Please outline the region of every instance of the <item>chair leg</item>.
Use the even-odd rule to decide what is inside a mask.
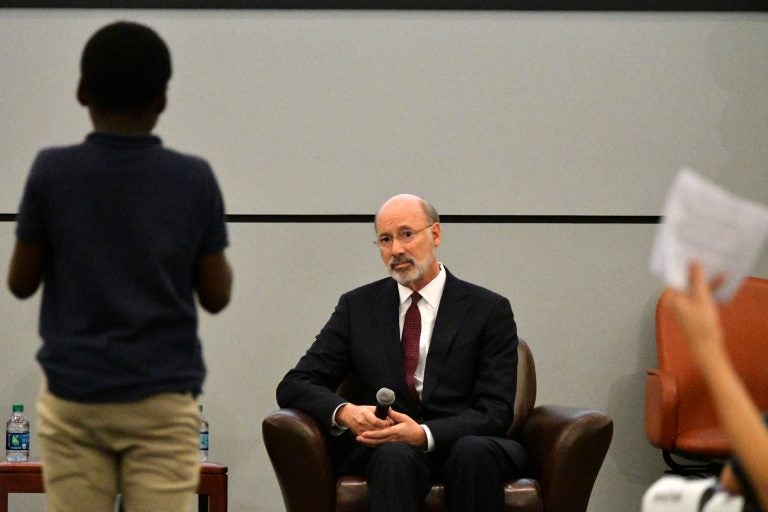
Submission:
[[[723,463],[716,459],[705,460],[689,464],[685,464],[675,461],[671,453],[666,450],[662,450],[662,455],[665,462],[670,469],[664,473],[675,474],[683,476],[694,476],[705,477],[715,475],[719,475],[723,467]]]

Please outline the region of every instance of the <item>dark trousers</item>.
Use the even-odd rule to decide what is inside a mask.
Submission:
[[[465,436],[457,441],[450,449],[436,453],[428,453],[404,443],[390,443],[374,449],[368,449],[362,457],[359,451],[353,466],[353,472],[366,475],[370,494],[370,512],[418,512],[422,510],[425,497],[435,481],[441,480],[445,485],[447,512],[502,512],[504,508],[504,483],[517,473],[516,466],[495,438],[480,436]]]

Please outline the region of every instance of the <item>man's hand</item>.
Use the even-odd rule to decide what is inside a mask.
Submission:
[[[390,409],[388,417],[391,426],[383,428],[361,432],[356,439],[361,444],[372,447],[391,442],[404,442],[423,449],[427,449],[427,438],[424,429],[414,420],[410,417],[406,415]]]
[[[335,420],[337,424],[346,427],[358,437],[365,432],[383,429],[392,425],[394,421],[388,418],[382,420],[375,416],[375,406],[360,406],[349,403],[344,405],[337,411]]]

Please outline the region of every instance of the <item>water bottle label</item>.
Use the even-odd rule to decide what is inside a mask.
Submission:
[[[6,433],[6,450],[11,451],[25,451],[29,450],[29,433]]]
[[[208,450],[209,446],[209,437],[208,433],[201,433],[200,436],[200,450]]]

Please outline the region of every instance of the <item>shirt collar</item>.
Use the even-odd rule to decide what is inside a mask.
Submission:
[[[89,143],[120,148],[129,148],[158,146],[162,145],[161,139],[157,136],[151,133],[132,135],[117,134],[93,131],[87,135],[86,140]]]
[[[446,281],[446,272],[444,266],[439,262],[439,267],[440,269],[438,275],[418,292],[425,301],[435,309],[439,306],[440,301]],[[398,283],[398,290],[401,305],[410,298],[413,293],[413,290],[405,286]]]

